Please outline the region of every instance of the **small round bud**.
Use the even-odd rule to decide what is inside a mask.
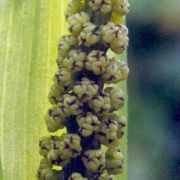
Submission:
[[[109,60],[104,51],[96,50],[92,50],[88,55],[86,58],[85,66],[87,70],[93,71],[95,73],[93,74],[99,75],[104,73],[106,69],[105,69],[108,64],[109,64]]]
[[[61,155],[61,153],[57,148],[56,150],[52,149],[48,154],[47,159],[48,157],[48,160],[52,162],[53,165],[55,165],[59,166],[64,167],[69,163],[70,159],[70,158],[65,157]]]
[[[118,148],[113,149],[115,150],[110,150],[106,152],[106,169],[109,175],[110,174],[114,174],[114,175],[122,173],[124,163],[123,159],[123,155]]]
[[[75,172],[73,173],[72,173],[70,177],[69,176],[68,180],[86,180],[88,179],[84,177],[79,173]]]
[[[37,176],[38,180],[58,180],[58,175],[59,175],[57,171],[47,168],[48,169],[39,169],[38,172]]]
[[[45,121],[49,132],[55,132],[59,129],[63,129],[65,126],[65,119],[62,117],[58,115],[59,116],[51,116],[48,114],[47,116],[46,114]]]
[[[54,77],[55,82],[57,82],[58,84],[62,84],[60,83],[67,85],[68,85],[72,82],[72,78],[71,73],[68,69],[64,68],[62,68],[59,70],[58,71],[55,75],[55,79]]]
[[[67,19],[69,26],[69,28],[68,26],[70,32],[74,35],[79,35],[82,30],[83,24],[90,21],[89,15],[85,12],[78,12],[80,13],[72,14],[74,15],[68,17]]]
[[[111,119],[115,120],[118,124],[118,128],[117,135],[118,139],[122,138],[122,137],[124,134],[124,129],[126,126],[126,118],[124,117],[119,116],[115,114],[112,114],[110,115]]]
[[[62,63],[63,67],[67,68],[67,69],[73,73],[75,73],[81,71],[83,68],[86,55],[86,53],[81,50],[76,50],[74,49],[70,51],[67,57],[62,60]]]
[[[61,98],[61,95],[63,91],[63,89],[61,85],[56,83],[55,81],[51,87],[48,97],[49,98],[49,102],[52,104],[57,104]]]
[[[67,9],[65,13],[66,18],[67,18],[72,15],[77,13],[83,11],[84,7],[84,2],[80,0],[73,0],[69,2],[67,8]]]
[[[107,24],[101,26],[100,31],[101,29],[102,39],[102,43],[108,47],[110,47],[112,51],[113,51],[118,54],[122,53],[124,50],[128,45],[129,40],[128,35],[128,30],[126,26],[124,25],[116,25],[112,22],[108,22]]]
[[[56,84],[61,87],[62,87],[62,91],[63,93],[68,92],[71,90],[72,90],[74,84],[74,80],[70,71],[71,70],[69,70],[66,68],[63,68],[59,69],[56,73],[54,78],[55,84]]]
[[[112,10],[122,16],[123,16],[127,15],[129,11],[130,5],[128,2],[128,0],[112,0]]]
[[[80,138],[78,135],[74,134],[63,134],[60,138],[56,137],[53,136],[53,140],[52,137],[48,139],[50,142],[48,148],[49,148],[47,153],[46,154],[48,159],[52,164],[64,167],[65,166],[69,163],[70,159],[73,158],[78,157],[76,156],[80,155],[82,149],[80,143]]]
[[[88,114],[83,115],[79,115],[76,119],[77,122],[79,126],[79,132],[80,132],[82,136],[87,137],[91,135],[93,134],[91,133],[98,131],[100,123],[100,122],[97,116],[94,115],[90,112],[86,113]]]
[[[111,0],[90,0],[89,2],[89,6],[95,11],[99,11],[103,13],[104,14],[105,14],[111,11]]]
[[[80,44],[85,46],[88,47],[97,43],[100,41],[100,36],[101,38],[100,32],[98,26],[97,26],[90,22],[86,23],[83,26],[83,28],[78,38],[79,42],[80,42]]]
[[[102,43],[108,46],[114,39],[114,34],[116,30],[116,26],[113,22],[109,22],[106,24],[101,26],[100,29],[101,34],[102,38]]]
[[[108,175],[104,176],[102,175],[97,179],[100,180],[115,180],[114,176],[112,175]]]
[[[54,118],[60,118],[58,117],[63,118],[71,116],[70,115],[70,110],[66,107],[65,107],[64,103],[64,99],[62,98],[60,102],[59,100],[59,103],[51,108],[48,113],[50,114],[48,115]]]
[[[105,89],[105,92],[108,93],[111,101],[111,111],[118,110],[124,105],[124,94],[122,90],[117,88],[111,87],[109,87]]]
[[[39,152],[42,156],[46,157],[52,148],[53,144],[54,144],[54,142],[59,140],[57,136],[52,136],[48,137],[42,137],[39,142]]]
[[[44,156],[45,158],[49,152],[51,148],[51,142],[50,138],[46,138],[44,137],[40,139],[39,144],[39,151],[40,155]]]
[[[106,116],[108,117],[103,117],[103,118],[100,125],[99,130],[96,134],[96,138],[103,144],[108,146],[116,141],[117,141],[118,137],[117,138],[118,124],[113,118],[112,120],[111,116]]]
[[[117,60],[118,59],[113,58],[109,60],[111,61],[110,62],[109,64],[106,68],[105,72],[102,76],[102,80],[106,83],[108,84],[112,83],[116,83],[127,78],[128,73],[129,71],[128,67],[124,64],[125,63]]]
[[[66,117],[70,117],[72,115],[78,115],[82,112],[81,105],[81,104],[77,97],[69,94],[65,94],[58,103],[58,104],[52,107],[49,111],[49,116],[53,117],[54,119],[57,118],[62,118],[62,120]]]
[[[89,151],[85,151],[83,155],[82,160],[84,165],[89,171],[93,172],[97,172],[101,173],[105,168],[105,154],[100,150],[87,150]]]
[[[59,57],[57,60],[57,64],[60,66],[61,66],[61,62],[62,58],[66,57],[67,56],[70,49],[74,47],[78,44],[77,39],[75,36],[71,35],[66,35],[68,36],[63,36],[60,40],[58,47]]]
[[[82,78],[81,81],[77,82],[74,87],[74,92],[82,102],[86,102],[90,100],[97,94],[98,90],[98,86],[94,81],[90,81],[90,80],[86,78]]]
[[[116,29],[113,35],[114,35],[114,41],[111,42],[110,47],[112,51],[118,54],[122,53],[125,49],[126,47],[127,49],[129,41],[128,34],[128,30],[126,26],[124,25],[118,25],[117,24]]]
[[[101,93],[101,95],[96,95],[98,96],[93,97],[93,99],[88,102],[90,108],[92,108],[99,116],[106,115],[108,114],[111,108],[111,102],[109,96],[105,93]]]
[[[80,138],[78,135],[74,134],[63,134],[61,138],[62,138],[62,140],[59,145],[59,150],[61,153],[61,157],[67,158],[67,157],[71,158],[72,157],[74,158],[80,155],[82,148],[80,144],[81,139]]]
[[[122,78],[120,79],[125,80],[126,80],[128,76],[129,72],[129,68],[127,66],[123,61],[119,61],[119,67],[121,72]]]
[[[47,158],[43,158],[40,162],[40,164],[39,168],[42,169],[51,169],[53,165],[52,164]]]
[[[82,104],[81,103],[76,96],[71,95],[67,95],[64,97],[64,103],[63,101],[64,105],[64,106],[70,113],[70,115],[79,115],[82,111],[82,109],[80,108]]]

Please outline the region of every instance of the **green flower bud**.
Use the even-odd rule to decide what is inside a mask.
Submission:
[[[118,137],[117,136],[118,127],[118,123],[108,115],[107,117],[103,117],[103,118],[100,125],[99,130],[96,134],[96,138],[103,144],[108,146],[116,141],[117,141]]]
[[[101,34],[102,38],[102,43],[108,46],[114,39],[114,34],[116,30],[116,26],[113,22],[109,22],[106,24],[101,26],[100,29]]]
[[[83,11],[84,7],[84,2],[81,0],[73,0],[69,2],[67,8],[66,12],[65,13],[66,18],[67,18],[72,15],[77,13]]]
[[[99,75],[104,73],[106,69],[106,67],[109,63],[109,60],[105,53],[105,52],[98,50],[92,50],[88,55],[86,58],[85,66],[87,70],[93,71],[94,74]]]
[[[81,45],[83,45],[87,47],[88,47],[97,43],[100,41],[101,34],[100,33],[98,26],[97,26],[90,22],[88,22],[84,24],[83,27],[83,28],[78,38],[79,41]]]
[[[39,152],[42,156],[46,157],[52,148],[52,147],[54,143],[55,142],[59,140],[57,136],[52,136],[48,137],[42,137],[39,142]]]
[[[56,74],[55,73],[55,78],[54,79],[56,83],[60,85],[63,84],[65,86],[70,86],[70,85],[72,82],[72,76],[70,71],[66,68],[61,68],[61,70],[60,68]]]
[[[43,158],[40,162],[40,167],[38,168],[43,169],[51,169],[53,166],[51,162],[46,158]]]
[[[48,96],[49,98],[49,102],[52,104],[56,104],[60,101],[62,93],[64,93],[63,87],[59,84],[58,84],[55,82],[54,82],[51,88]]]
[[[66,52],[65,55],[58,55],[58,56],[56,60],[57,66],[58,64],[59,69],[63,67],[62,64],[63,59],[68,55],[68,52]]]
[[[108,150],[106,153],[106,169],[108,174],[114,174],[114,175],[122,173],[124,163],[123,159],[123,155],[118,148],[113,149],[115,150]]]
[[[97,116],[94,115],[90,112],[86,113],[88,114],[83,115],[79,115],[76,119],[77,122],[79,126],[79,132],[80,132],[82,136],[87,137],[91,135],[93,134],[91,133],[98,131],[100,123],[100,122]]]
[[[104,25],[100,28],[102,36],[102,43],[111,48],[111,50],[118,54],[123,52],[124,50],[128,45],[129,40],[128,35],[128,30],[126,26],[124,25],[116,25],[112,22],[108,22],[108,23]]]
[[[70,51],[67,57],[62,60],[62,63],[63,67],[67,68],[67,69],[73,73],[75,73],[81,71],[83,68],[86,55],[86,53],[81,50],[76,50],[74,49]]]
[[[122,137],[124,134],[124,129],[126,126],[126,118],[125,117],[121,117],[115,114],[111,114],[111,118],[115,120],[118,124],[118,128],[117,135],[118,139],[122,138]]]
[[[79,35],[82,30],[83,26],[83,24],[90,21],[89,15],[85,12],[78,12],[80,13],[72,14],[74,15],[68,17],[67,20],[69,25],[68,27],[70,32],[74,35]]]
[[[65,126],[65,119],[62,117],[58,115],[59,116],[50,116],[49,114],[45,117],[45,121],[49,132],[54,132],[58,130],[59,129],[63,129]]]
[[[59,100],[59,103],[51,108],[50,110],[49,108],[49,116],[54,117],[52,118],[56,118],[57,116],[57,118],[61,117],[62,118],[68,117],[72,114],[70,114],[70,110],[66,107],[65,107],[64,103],[64,99],[62,98],[60,102]]]
[[[109,87],[105,89],[105,92],[108,93],[111,101],[111,111],[118,110],[124,105],[124,94],[122,90],[117,88],[111,87]]]
[[[104,171],[105,167],[105,154],[100,150],[87,150],[89,151],[85,151],[83,155],[82,160],[84,165],[89,171],[94,172],[98,172],[100,173]]]
[[[61,120],[66,117],[70,117],[72,115],[78,115],[82,112],[81,105],[81,104],[77,97],[69,94],[65,94],[63,98],[62,97],[60,101],[59,101],[57,105],[53,106],[49,111],[49,116],[53,117],[54,119],[57,118],[61,118]]]
[[[74,87],[74,92],[82,102],[86,102],[90,100],[97,94],[98,90],[98,85],[93,81],[91,81],[87,78],[82,78],[81,81],[77,82]]]
[[[112,175],[108,175],[104,176],[102,175],[97,179],[100,180],[115,180],[114,176]]]
[[[126,48],[127,48],[129,41],[128,34],[128,30],[126,26],[124,25],[118,25],[117,24],[116,29],[114,33],[114,41],[111,42],[110,46],[111,50],[118,54],[122,53],[125,49]]]
[[[120,81],[122,77],[121,72],[119,68],[117,60],[113,58],[112,60],[111,58],[109,65],[106,67],[105,72],[102,76],[103,81],[107,83],[108,84],[112,83],[116,83]]]
[[[64,103],[63,101],[64,105],[64,106],[70,113],[70,115],[79,115],[82,111],[82,109],[80,108],[82,104],[81,103],[76,96],[71,95],[67,95],[64,97]]]
[[[93,97],[93,99],[88,102],[90,108],[92,108],[99,116],[106,115],[108,114],[111,108],[111,103],[110,99],[108,95],[104,93],[101,93],[101,95],[96,95],[98,96]]]
[[[64,134],[63,137],[63,142],[65,143],[65,147],[62,149],[65,150],[65,148],[69,149],[70,151],[70,157],[73,157],[74,158],[80,155],[82,148],[80,143],[81,139],[77,134]]]
[[[75,172],[73,173],[72,173],[70,177],[69,176],[68,180],[86,180],[88,179],[84,177],[79,173]]]
[[[121,80],[126,80],[128,76],[129,72],[129,67],[128,69],[127,65],[122,61],[117,62],[119,63],[119,67],[121,72],[122,78],[121,76]]]
[[[111,11],[111,0],[90,0],[89,2],[89,6],[95,11],[99,11],[103,13],[103,14],[107,13]]]
[[[48,160],[52,162],[53,165],[55,165],[59,166],[64,167],[69,163],[70,159],[69,157],[65,157],[60,153],[62,152],[57,149],[55,149],[57,150],[53,149],[48,153],[48,157],[47,155]]]
[[[65,35],[67,36],[63,36],[60,40],[58,47],[59,57],[57,60],[57,64],[60,66],[62,58],[67,56],[70,49],[71,49],[76,46],[77,46],[78,42],[77,43],[77,38],[75,36],[69,35]]]
[[[44,138],[44,137],[40,139],[39,144],[39,151],[40,155],[44,156],[45,158],[51,149],[51,143],[50,138]]]
[[[53,136],[53,140],[52,137],[48,138],[45,138],[45,140],[49,142],[48,143],[46,142],[46,147],[48,147],[48,151],[46,150],[45,152],[48,159],[52,164],[64,167],[65,166],[68,164],[71,158],[74,158],[80,155],[82,149],[80,143],[80,138],[78,135],[74,134],[63,134],[60,138],[56,137]],[[44,149],[44,145],[43,147],[41,142],[41,149]],[[43,146],[45,143],[44,141],[44,143]]]
[[[50,169],[39,169],[38,172],[37,176],[38,180],[58,180],[58,172],[54,170]]]
[[[122,16],[123,16],[127,15],[129,11],[130,5],[128,2],[128,0],[112,0],[112,10],[118,14]]]
[[[113,58],[109,60],[111,61],[110,62],[109,64],[106,68],[105,72],[102,76],[102,80],[106,83],[108,84],[112,83],[116,83],[127,78],[129,70],[127,66],[123,63],[125,62],[118,61],[117,59]]]
[[[51,162],[46,158],[44,158],[40,161],[40,165],[38,170],[37,177],[39,180],[55,180],[53,179],[57,180],[58,178],[58,172],[54,170],[51,169],[53,166]]]

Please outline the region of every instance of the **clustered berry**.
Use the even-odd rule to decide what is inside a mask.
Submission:
[[[43,159],[41,160],[37,175],[39,180],[56,180],[60,179],[69,180],[114,180],[114,175],[122,173],[124,165],[123,155],[119,148],[119,142],[124,134],[124,129],[126,125],[126,118],[119,115],[118,110],[124,106],[125,101],[124,92],[116,86],[114,84],[127,79],[129,71],[128,67],[123,61],[109,55],[108,52],[111,51],[117,54],[121,54],[128,46],[128,30],[126,26],[122,24],[117,24],[117,21],[113,20],[113,15],[117,14],[120,18],[126,15],[129,11],[129,5],[128,0],[70,0],[65,14],[70,35],[63,36],[59,42],[57,61],[58,69],[54,76],[54,80],[49,93],[49,100],[52,106],[48,111],[45,117],[45,122],[49,132],[54,133],[62,129],[66,130],[66,133],[53,135],[46,137],[42,137],[39,142],[39,152]],[[106,147],[102,151],[102,145]]]

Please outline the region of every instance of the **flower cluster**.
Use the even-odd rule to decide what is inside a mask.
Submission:
[[[80,82],[79,80],[75,85],[74,88],[74,92],[82,102],[88,102],[90,100],[97,94],[98,90],[98,86],[94,81],[90,81],[90,80],[86,78],[82,78]]]
[[[80,173],[75,172],[73,173],[72,173],[70,177],[69,176],[68,180],[87,180],[87,178],[83,177],[82,176]]]
[[[93,115],[91,112],[87,112],[85,115],[81,115],[77,116],[76,120],[78,124],[79,128],[79,130],[80,134],[84,137],[87,137],[93,134],[93,132],[95,132],[99,130],[100,122],[97,116]]]
[[[57,171],[52,169],[52,165],[53,166],[51,162],[46,158],[43,158],[40,163],[40,164],[37,175],[38,179],[47,180],[45,179],[50,180],[58,180],[58,173]]]
[[[113,11],[120,15],[123,15],[121,16],[128,14],[130,6],[130,3],[129,5],[128,0],[112,0],[112,7]]]
[[[111,0],[90,0],[89,2],[89,6],[95,11],[99,11],[104,14],[109,13],[110,12],[112,7],[112,3]]]
[[[117,147],[116,149],[110,150],[106,152],[106,169],[109,175],[110,174],[116,174],[114,175],[121,173],[122,171],[124,162],[123,161],[123,156],[119,149]]]
[[[37,176],[39,180],[54,180],[58,179],[79,180],[113,180],[116,174],[121,173],[124,165],[123,156],[118,147],[120,138],[122,138],[126,124],[126,118],[118,115],[117,111],[124,106],[125,100],[125,96],[123,90],[116,88],[114,84],[127,79],[129,71],[128,67],[123,61],[109,55],[108,49],[118,54],[122,53],[128,46],[128,30],[126,26],[122,24],[117,24],[112,19],[114,13],[118,14],[120,18],[128,13],[129,9],[129,4],[127,0],[70,0],[66,13],[66,18],[70,35],[63,36],[59,42],[57,62],[58,69],[54,76],[52,86],[49,95],[49,100],[52,105],[45,117],[45,121],[48,131],[52,133],[56,132],[63,128],[67,132],[60,135],[55,135],[41,138],[39,144],[39,152],[43,158],[41,161]],[[106,146],[106,152],[101,150],[102,145]],[[103,19],[104,23],[98,22],[98,18]],[[61,167],[62,170],[55,170],[57,166]],[[82,168],[75,167],[77,163]],[[107,175],[104,175],[105,171]]]
[[[87,150],[89,151],[85,151],[82,158],[84,164],[87,169],[92,172],[102,172],[105,168],[105,154],[100,150]]]
[[[128,45],[129,38],[128,37],[128,30],[126,26],[124,25],[117,25],[112,22],[108,22],[107,24],[101,26],[102,39],[102,43],[104,43],[107,47],[111,48],[112,51],[118,54],[122,53],[124,50]]]
[[[39,143],[40,151],[39,149],[40,154],[49,160],[52,164],[57,165],[64,167],[69,162],[71,158],[74,158],[80,155],[82,148],[80,144],[80,138],[78,135],[74,134],[63,134],[61,137],[55,136],[41,138]]]

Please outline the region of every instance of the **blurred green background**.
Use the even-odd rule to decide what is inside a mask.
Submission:
[[[128,17],[127,22],[130,32],[129,64],[131,71],[128,82],[129,102],[129,180],[180,180],[180,103],[180,0],[145,0],[141,1],[137,0],[129,0],[131,4],[131,11]]]

